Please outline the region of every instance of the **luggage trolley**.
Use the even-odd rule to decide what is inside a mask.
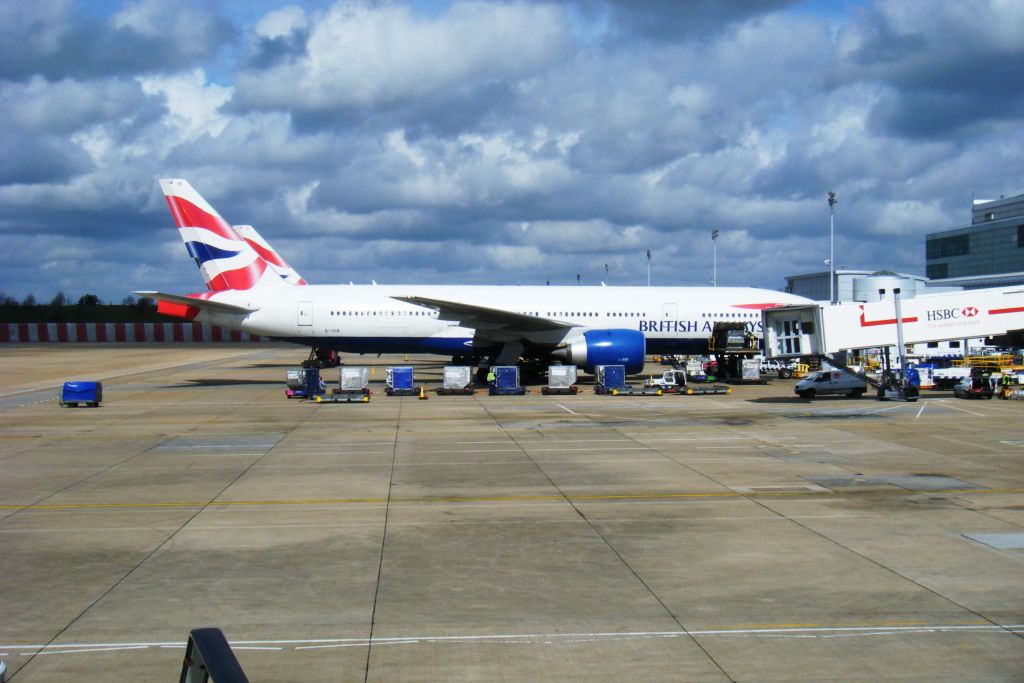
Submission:
[[[367,403],[370,399],[370,391],[368,387],[369,377],[369,367],[346,367],[339,368],[339,388],[335,389],[329,394],[318,395],[315,400],[319,402],[358,402]]]
[[[646,387],[636,388],[626,383],[625,365],[597,365],[595,369],[597,384],[595,388],[595,393],[609,395],[642,396],[659,396],[663,395],[663,390],[656,387]]]

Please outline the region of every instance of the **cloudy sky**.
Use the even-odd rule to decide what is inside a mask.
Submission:
[[[159,177],[186,177],[231,223],[252,223],[311,282],[556,284],[597,283],[627,284],[645,284],[649,248],[655,285],[704,285],[711,280],[711,228],[718,228],[718,283],[782,288],[785,275],[823,270],[828,253],[828,190],[836,190],[836,266],[924,273],[924,234],[969,223],[971,194],[987,198],[1024,191],[1024,4],[1016,0],[907,0],[849,1],[579,0],[572,2],[277,2],[273,0],[82,2],[38,0],[0,3],[0,290],[14,297],[93,294],[117,302],[133,290],[202,291],[201,280],[178,238],[156,182]]]

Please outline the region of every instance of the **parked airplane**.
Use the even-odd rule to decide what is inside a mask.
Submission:
[[[135,292],[156,299],[161,313],[311,346],[358,353],[420,353],[446,355],[467,360],[486,358],[498,364],[556,359],[575,364],[588,371],[601,364],[623,364],[631,374],[642,371],[645,353],[706,353],[714,322],[744,322],[750,331],[760,335],[760,310],[777,306],[810,302],[802,297],[765,289],[726,287],[449,286],[441,285],[308,285],[251,229],[236,230],[184,180],[159,181],[179,231],[210,292],[182,295],[151,291]]]

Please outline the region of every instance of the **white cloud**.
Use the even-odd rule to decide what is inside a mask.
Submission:
[[[258,20],[253,29],[254,34],[262,38],[273,39],[286,37],[297,31],[304,29],[308,24],[306,13],[302,8],[294,5],[289,5],[271,11]]]
[[[399,5],[368,6],[354,3],[338,3],[313,25],[303,57],[283,62],[264,71],[254,71],[238,74],[239,98],[251,105],[265,107],[294,107],[320,110],[335,107],[369,107],[405,99],[426,96],[445,88],[457,88],[476,79],[522,78],[552,63],[564,46],[566,30],[562,13],[555,8],[542,5],[459,2],[437,18],[418,17],[407,7]],[[278,19],[276,34],[284,30]]]
[[[176,139],[168,141],[168,147],[195,139],[201,135],[218,136],[228,123],[229,118],[219,110],[231,97],[233,88],[207,82],[203,69],[195,69],[190,72],[166,76],[150,76],[137,78],[145,95],[160,95],[166,99],[166,113],[164,121],[167,128],[177,133]]]

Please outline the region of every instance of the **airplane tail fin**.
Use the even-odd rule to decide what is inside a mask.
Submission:
[[[197,264],[209,290],[214,291],[251,289],[261,282],[282,283],[281,279],[272,272],[265,276],[269,268],[268,262],[241,237],[187,181],[179,179],[160,179],[160,185],[182,239],[190,255]]]
[[[308,283],[287,262],[256,230],[252,225],[234,225],[234,230],[267,262],[269,266],[284,282],[294,285],[305,285]]]

